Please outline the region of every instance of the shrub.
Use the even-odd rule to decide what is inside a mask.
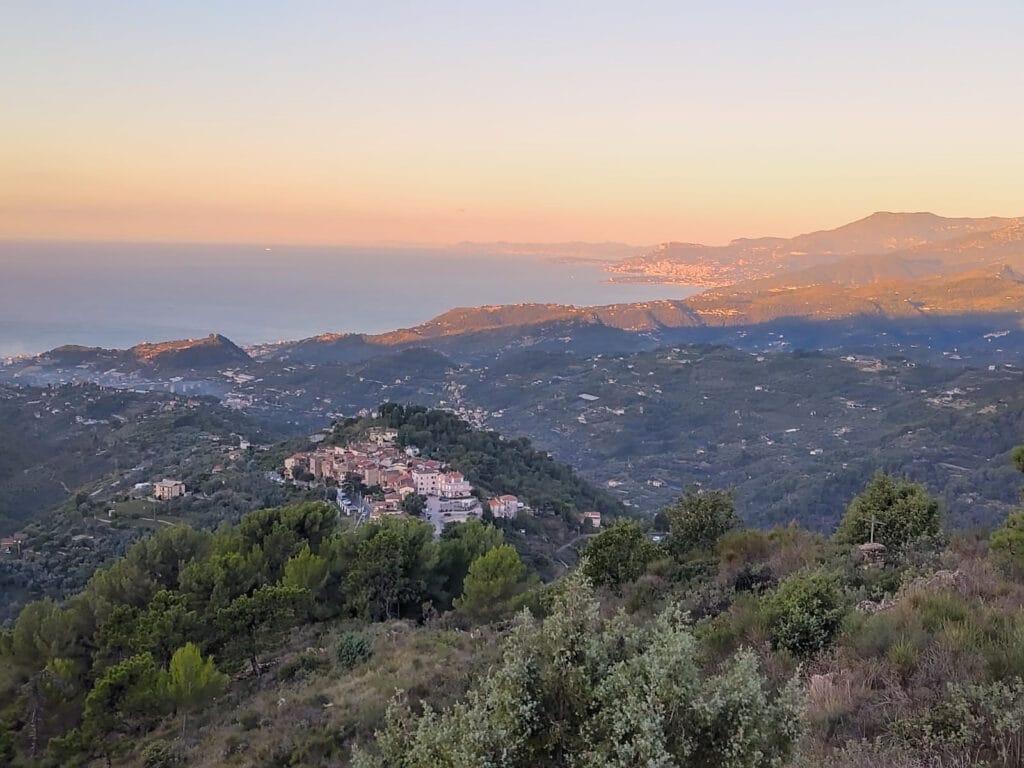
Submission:
[[[851,544],[861,544],[869,541],[874,520],[874,540],[896,550],[902,549],[915,540],[938,535],[942,529],[942,513],[938,500],[931,496],[923,485],[896,478],[879,471],[860,495],[853,499],[846,510],[836,535],[840,541]]]
[[[658,555],[658,548],[636,522],[625,520],[603,531],[589,542],[584,553],[583,571],[593,584],[617,587],[625,583],[632,582],[641,576],[650,562]]]
[[[1007,681],[999,681],[984,685],[951,686],[945,699],[922,716],[898,721],[896,731],[920,753],[941,759],[958,760],[969,759],[971,765],[986,764],[1017,766],[1024,764],[1024,682],[1018,678]]]
[[[1017,577],[1024,575],[1024,510],[1010,514],[1002,526],[991,535],[989,544],[994,560],[1008,572]]]
[[[747,563],[736,573],[733,579],[732,588],[738,592],[759,592],[775,585],[775,579],[770,567],[763,564],[753,564]]]
[[[141,757],[144,768],[175,768],[181,764],[181,757],[172,745],[165,741],[161,740],[153,741],[143,749]]]
[[[766,597],[764,606],[769,632],[775,647],[784,649],[799,657],[808,657],[829,646],[839,630],[845,611],[842,598],[834,577],[822,571],[812,571],[794,574],[783,581],[777,590]]]
[[[921,624],[928,632],[935,633],[950,622],[957,623],[964,623],[972,617],[972,609],[968,602],[957,594],[946,592],[933,592],[915,591],[910,598],[910,604],[915,610]]]
[[[329,660],[314,653],[304,653],[282,665],[280,672],[281,679],[289,680],[308,677],[318,672],[324,671],[330,667]]]
[[[901,639],[889,647],[886,656],[888,660],[902,677],[906,680],[916,670],[920,660],[919,648],[911,641],[907,639]]]
[[[794,680],[780,688],[769,684],[756,656],[747,650],[720,666],[715,675],[705,675],[698,661],[696,644],[679,609],[672,606],[644,627],[630,626],[618,619],[604,620],[585,579],[573,575],[547,619],[540,623],[523,614],[507,640],[501,662],[468,693],[465,700],[439,712],[426,706],[420,718],[414,714],[405,695],[397,696],[376,736],[375,752],[356,751],[352,765],[364,768],[473,765],[512,768],[573,765],[579,768],[686,765],[692,768],[747,768],[783,765],[799,736],[801,696]]]
[[[927,647],[931,640],[930,635],[921,628],[914,614],[896,610],[879,612],[870,615],[855,611],[848,614],[844,620],[840,640],[842,646],[853,652],[857,657],[867,660],[887,657],[894,646],[904,643],[911,645],[920,652]]]
[[[255,710],[248,710],[239,717],[239,725],[243,731],[251,731],[259,728],[261,721],[260,716]]]
[[[369,660],[373,653],[371,640],[363,633],[358,631],[347,631],[340,637],[336,647],[336,658],[343,669],[350,670]]]
[[[732,492],[719,490],[701,491],[691,488],[682,498],[664,512],[670,523],[669,551],[678,559],[682,559],[694,550],[711,550],[722,536],[739,525]]]
[[[714,658],[723,658],[734,652],[743,645],[749,645],[752,636],[761,633],[763,626],[763,613],[755,598],[750,595],[739,595],[728,611],[697,625],[696,635],[706,654]]]
[[[718,543],[718,550],[722,564],[748,564],[753,561],[757,562],[766,560],[772,547],[768,534],[760,530],[748,529],[737,529],[729,531],[722,536]]]

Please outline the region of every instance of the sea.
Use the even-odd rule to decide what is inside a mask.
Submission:
[[[65,344],[125,348],[143,341],[196,338],[219,332],[241,345],[304,338],[326,332],[376,333],[414,326],[455,307],[534,302],[588,306],[686,297],[697,291],[694,287],[609,282],[602,263],[537,256],[511,255],[437,249],[236,245],[34,242],[0,242],[0,357],[34,354]]]

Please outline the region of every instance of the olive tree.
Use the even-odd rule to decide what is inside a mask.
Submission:
[[[798,735],[800,701],[795,680],[779,691],[770,690],[753,654],[742,653],[723,665],[715,676],[705,676],[700,668],[695,640],[679,609],[672,607],[646,626],[636,626],[624,618],[602,619],[587,580],[574,574],[562,588],[550,616],[538,622],[524,611],[507,641],[501,663],[459,702],[442,712],[426,707],[418,718],[402,694],[393,701],[372,750],[356,750],[353,764],[359,768],[420,768],[469,765],[520,768],[540,766],[581,768],[684,765],[696,768],[767,768],[779,765],[791,751]]]

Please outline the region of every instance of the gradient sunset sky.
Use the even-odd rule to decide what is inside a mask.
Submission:
[[[12,0],[0,8],[0,238],[32,238],[303,243],[608,240],[647,244],[670,239],[712,242],[759,234],[789,235],[838,225],[877,210],[929,210],[945,215],[1024,215],[1024,2],[822,2],[446,2],[131,2]]]

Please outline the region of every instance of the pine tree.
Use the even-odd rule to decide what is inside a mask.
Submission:
[[[170,662],[167,679],[167,692],[176,709],[182,716],[182,739],[185,735],[189,711],[198,709],[207,704],[225,691],[228,677],[215,668],[212,655],[204,659],[197,645],[190,642],[175,651]]]

